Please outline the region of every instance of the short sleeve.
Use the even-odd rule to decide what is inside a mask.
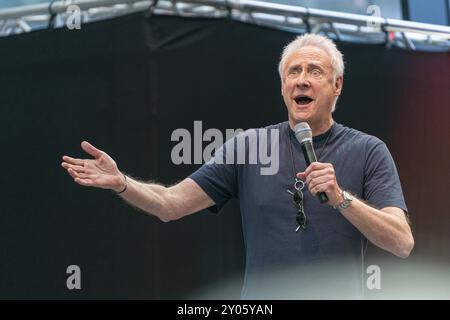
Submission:
[[[229,164],[225,161],[224,152],[222,151],[226,150],[227,143],[218,149],[214,157],[188,177],[192,179],[208,194],[215,203],[215,205],[207,209],[215,213],[219,212],[226,203],[232,198],[237,196],[237,177],[236,166],[233,164]],[[220,157],[223,161],[218,161]]]
[[[376,139],[376,141],[370,140],[367,145],[366,152],[366,163],[364,173],[364,199],[370,204],[379,209],[391,206],[401,208],[407,213],[407,209],[403,194],[399,176],[393,159],[386,145],[381,140]]]

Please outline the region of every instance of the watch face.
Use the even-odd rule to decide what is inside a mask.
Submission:
[[[347,192],[348,191],[343,191],[343,196],[346,201],[351,201],[353,199],[352,195]]]

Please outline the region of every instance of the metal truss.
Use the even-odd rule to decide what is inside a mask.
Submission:
[[[227,17],[233,20],[300,33],[306,32],[321,33],[338,40],[368,43],[385,43],[389,46],[395,46],[412,50],[429,50],[450,51],[450,27],[385,18],[346,13],[250,0],[148,0],[144,1],[128,0],[61,0],[43,4],[32,5],[0,10],[0,36],[6,36],[23,33],[45,28],[56,28],[67,27],[69,23],[73,22],[73,15],[77,13],[82,24],[137,12],[145,12],[149,18],[152,15],[170,15],[188,17],[221,18]]]

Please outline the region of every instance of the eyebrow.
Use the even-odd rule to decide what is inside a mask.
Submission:
[[[325,68],[315,63],[310,63],[306,66],[310,69],[318,68],[322,70],[325,70]],[[297,64],[292,66],[287,70],[299,69],[298,68],[302,66],[299,64]]]
[[[314,63],[310,63],[309,65],[308,63],[308,67],[313,68],[311,69],[317,68],[322,70],[326,69],[325,68],[319,65]]]

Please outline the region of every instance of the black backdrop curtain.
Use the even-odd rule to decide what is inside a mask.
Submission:
[[[79,30],[46,30],[0,39],[1,175],[0,244],[0,298],[177,298],[200,297],[205,289],[222,283],[224,291],[207,297],[239,297],[244,263],[242,232],[237,202],[232,200],[219,216],[204,212],[165,224],[130,207],[109,191],[77,186],[60,166],[62,154],[85,157],[78,144],[85,139],[107,152],[116,160],[120,168],[135,177],[172,184],[189,175],[198,165],[173,165],[169,154],[176,143],[169,140],[175,128],[186,128],[193,133],[194,120],[201,120],[204,128],[243,128],[260,127],[286,120],[287,116],[280,92],[277,64],[283,46],[293,38],[294,34],[221,19],[201,19],[155,16],[147,19],[140,13],[119,18],[85,25]],[[416,248],[411,259],[401,261],[372,247],[369,260],[391,259],[405,268],[408,261],[430,256],[434,259],[448,260],[450,197],[446,196],[450,178],[448,159],[450,151],[450,128],[447,123],[450,113],[449,53],[421,53],[387,49],[382,45],[339,44],[346,61],[344,89],[334,118],[339,122],[377,136],[387,143],[396,161],[414,225]],[[77,264],[82,270],[82,289],[70,291],[66,286],[66,267]]]

